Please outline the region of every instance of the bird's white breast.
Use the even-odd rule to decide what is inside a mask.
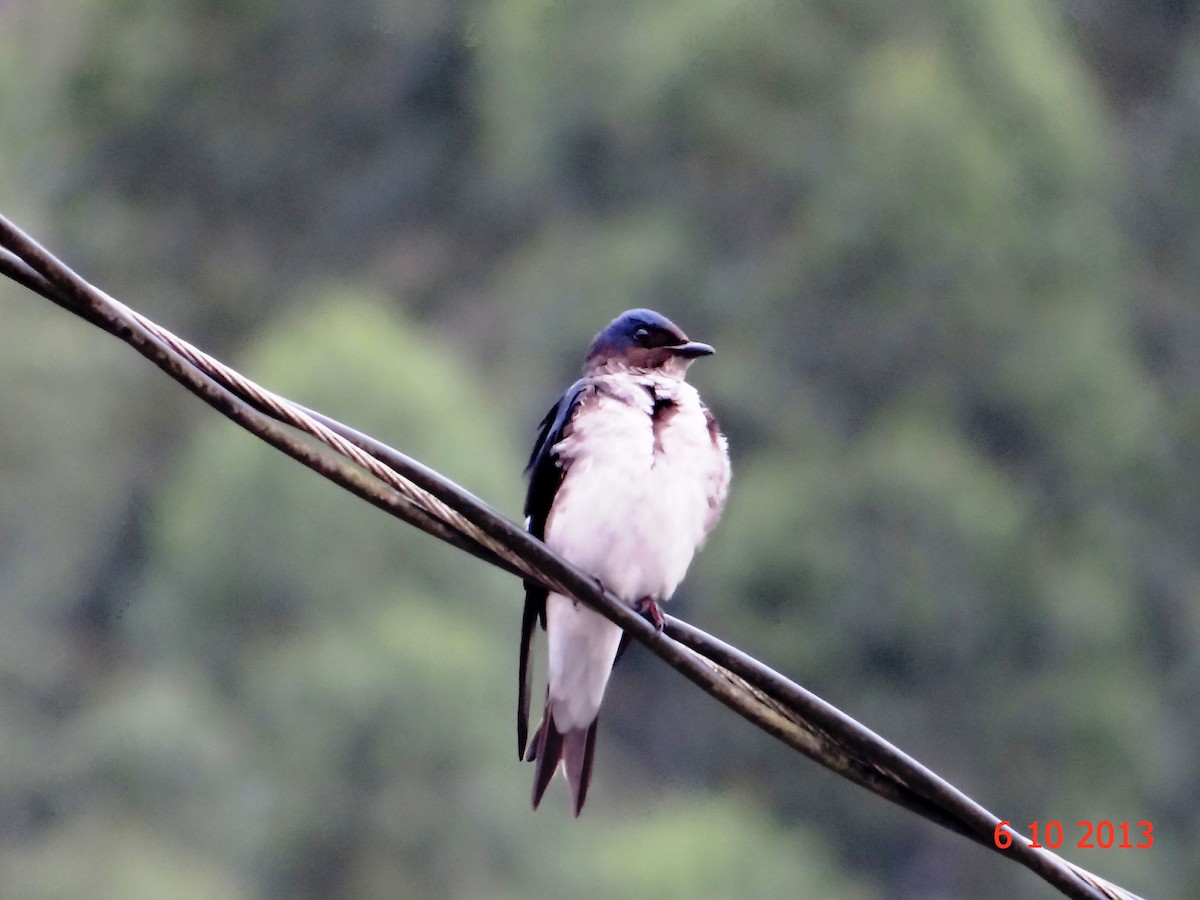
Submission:
[[[596,376],[596,389],[582,399],[567,435],[554,448],[566,472],[546,525],[546,543],[577,565],[600,579],[609,590],[631,603],[645,596],[663,600],[670,596],[684,576],[693,555],[719,514],[728,481],[728,461],[724,440],[711,424],[694,388],[677,378],[623,374]],[[655,417],[655,394],[668,406]]]

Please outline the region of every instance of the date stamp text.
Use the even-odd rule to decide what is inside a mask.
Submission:
[[[1095,822],[1081,820],[1076,823],[1077,832],[1067,835],[1062,823],[1056,820],[1029,823],[1028,829],[1031,839],[1029,846],[1035,848],[1059,849],[1066,840],[1078,838],[1074,846],[1080,848],[1123,849],[1148,848],[1153,845],[1153,824],[1145,819],[1134,823],[1128,821],[1116,823],[1106,820]],[[1016,831],[1008,820],[1002,820],[995,827],[993,839],[996,847],[1003,850],[1009,848],[1013,842],[1013,835]]]

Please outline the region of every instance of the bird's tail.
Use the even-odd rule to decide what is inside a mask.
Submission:
[[[555,725],[552,713],[552,701],[548,699],[543,719],[531,742],[527,759],[536,763],[535,779],[533,788],[532,807],[536,810],[549,783],[561,761],[571,793],[573,813],[577,818],[583,807],[591,777],[598,718],[593,720],[589,726],[560,732]]]

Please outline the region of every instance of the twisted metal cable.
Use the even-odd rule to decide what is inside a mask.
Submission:
[[[557,593],[569,593],[568,589],[515,554],[461,514],[384,463],[319,420],[302,407],[262,387],[101,291],[112,306],[131,318],[206,374],[277,419],[310,435],[334,451],[358,465],[442,522],[507,562],[522,575],[541,582]]]

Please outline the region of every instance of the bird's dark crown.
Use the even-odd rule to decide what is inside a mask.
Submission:
[[[663,315],[648,309],[633,309],[621,314],[596,336],[587,355],[586,368],[593,371],[614,361],[630,367],[652,369],[661,367],[676,359],[681,372],[692,359],[715,352],[708,344],[690,341],[685,333]]]

